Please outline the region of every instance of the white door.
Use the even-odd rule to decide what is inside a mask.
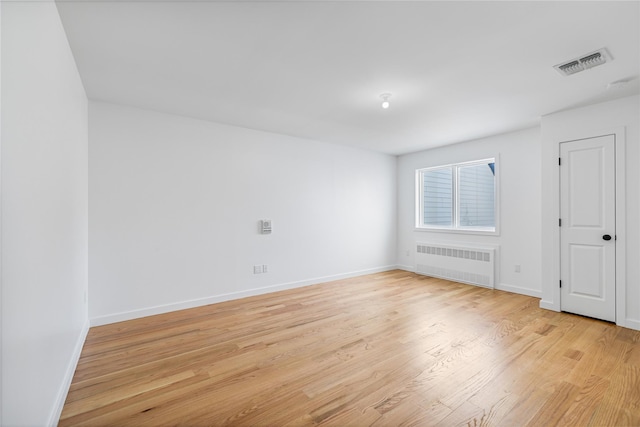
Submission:
[[[608,135],[597,137],[560,143],[561,227],[561,310],[573,313],[615,322],[616,318],[615,293],[615,253],[616,249],[615,204],[615,135]]]

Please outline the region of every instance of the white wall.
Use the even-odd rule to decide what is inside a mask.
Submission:
[[[398,263],[408,270],[415,270],[415,241],[462,242],[478,245],[487,244],[501,246],[496,288],[534,296],[541,295],[540,251],[540,129],[535,128],[404,155],[398,158],[398,240],[397,255]],[[415,169],[481,159],[490,157],[498,157],[499,195],[499,235],[459,234],[444,232],[415,231]],[[515,273],[515,265],[521,265],[520,273]]]
[[[394,157],[351,148],[104,103],[91,102],[89,118],[90,209],[90,317],[95,325],[260,293],[391,268],[395,265],[396,161]],[[272,219],[274,233],[265,236],[258,233],[259,219]],[[268,274],[253,275],[253,265],[268,264]]]
[[[557,225],[559,209],[559,170],[557,163],[559,142],[616,132],[617,143],[624,141],[625,158],[623,160],[627,176],[620,176],[616,184],[626,186],[626,192],[618,202],[627,206],[624,210],[625,223],[617,223],[617,262],[623,264],[623,269],[617,273],[617,294],[624,297],[623,305],[617,309],[618,325],[640,329],[640,243],[640,225],[637,220],[640,216],[640,172],[638,166],[640,162],[640,101],[638,95],[617,100],[549,115],[542,118],[542,234],[542,250],[543,292],[541,306],[554,310],[560,310],[559,271],[559,229]]]
[[[40,425],[56,424],[88,326],[88,318],[85,297],[87,291],[88,205],[88,152],[87,100],[54,2],[2,2],[2,118],[1,138],[2,142],[2,380],[2,425]]]

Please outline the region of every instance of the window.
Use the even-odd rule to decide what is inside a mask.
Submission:
[[[416,170],[417,209],[416,222],[418,228],[425,229],[460,230],[487,232],[496,232],[496,163],[494,158],[476,161]]]

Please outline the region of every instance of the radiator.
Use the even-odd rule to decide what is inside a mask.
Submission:
[[[483,248],[435,243],[422,243],[416,242],[416,273],[490,288],[494,288],[494,269],[496,248]]]

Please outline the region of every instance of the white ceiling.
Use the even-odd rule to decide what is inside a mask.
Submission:
[[[281,1],[227,2],[195,1],[58,1],[57,6],[89,98],[161,111],[251,128],[365,148],[391,154],[400,154],[538,125],[540,116],[567,108],[638,93],[640,68],[640,1],[457,2]],[[567,77],[561,76],[552,66],[606,46],[615,60],[596,68]],[[606,90],[607,83],[622,79],[633,79],[624,89]],[[380,109],[380,93],[391,92],[391,109]]]

